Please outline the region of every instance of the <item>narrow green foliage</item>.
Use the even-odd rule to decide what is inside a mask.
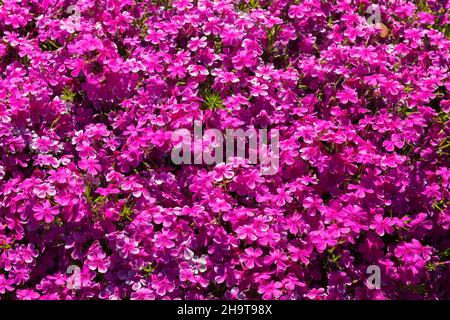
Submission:
[[[259,0],[250,0],[249,3],[242,1],[237,5],[237,8],[239,11],[248,12],[252,9],[260,9]]]
[[[450,136],[447,136],[442,140],[438,146],[438,148],[437,153],[440,155],[448,155],[450,151]]]
[[[5,242],[1,243],[0,244],[0,249],[6,249],[6,250],[11,248],[12,246],[9,244]]]
[[[432,204],[432,207],[440,211],[443,211],[446,205],[445,206],[445,201],[443,200],[441,200]]]
[[[428,5],[428,0],[419,0],[417,4],[417,10],[421,12],[425,12],[432,13],[432,12]]]
[[[131,215],[133,212],[133,208],[126,205],[125,204],[121,212],[120,213],[120,217],[124,218],[130,221],[132,221]]]
[[[140,30],[139,34],[141,38],[145,38],[147,36],[148,28],[149,28],[146,22],[147,22],[148,18],[149,18],[149,14],[143,14],[139,19],[135,19],[133,22],[133,24],[136,28]]]
[[[267,33],[267,39],[268,43],[267,47],[267,51],[270,52],[272,51],[278,35],[281,29],[281,27],[280,25],[276,25],[266,31]]]
[[[153,4],[158,6],[160,7],[164,7],[166,9],[170,9],[172,6],[172,0],[153,0],[152,2]]]
[[[60,45],[50,39],[47,39],[46,41],[40,44],[41,49],[44,51],[55,51],[61,47]]]
[[[61,98],[63,101],[68,102],[73,102],[76,96],[76,93],[72,91],[71,90],[69,86],[66,86],[63,91]]]
[[[250,8],[255,9],[259,8],[259,0],[250,0],[249,3]]]
[[[209,110],[213,110],[222,109],[224,108],[222,99],[218,93],[208,88],[208,89],[203,90],[202,94],[203,102],[203,108]]]
[[[144,272],[146,276],[151,276],[151,275],[156,268],[156,266],[153,266],[152,263],[148,263],[147,266],[143,267],[142,269]]]

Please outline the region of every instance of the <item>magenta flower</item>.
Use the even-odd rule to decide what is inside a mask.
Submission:
[[[6,277],[2,274],[0,274],[0,294],[4,294],[8,291],[13,291],[14,289],[13,285],[12,287],[13,281],[10,279],[6,279]]]
[[[117,246],[120,251],[120,255],[124,258],[126,258],[130,255],[134,255],[139,253],[138,242],[134,240],[127,237],[122,238],[117,241]]]
[[[225,200],[221,198],[216,198],[208,205],[210,206],[212,211],[216,213],[221,212],[225,212],[230,210],[231,209],[231,205]]]
[[[89,268],[89,269],[94,271],[96,270],[101,273],[106,273],[111,264],[110,258],[106,256],[107,255],[103,252],[99,250],[95,250],[92,252],[88,253],[87,257],[86,264]]]
[[[314,300],[324,300],[322,299],[326,296],[324,288],[317,288],[319,289],[314,288],[310,290],[304,295],[304,296],[309,299]]]
[[[39,299],[40,295],[39,293],[33,290],[25,289],[23,290],[17,290],[17,298],[20,300],[35,300]]]
[[[339,99],[341,103],[346,104],[349,102],[356,103],[358,102],[358,98],[357,94],[355,90],[347,87],[344,87],[344,89],[336,94],[337,98]]]
[[[188,47],[191,51],[196,51],[207,46],[206,39],[206,37],[200,37],[202,38],[197,37],[193,37],[189,42]]]
[[[185,77],[187,69],[182,65],[178,64],[174,64],[170,66],[167,69],[171,78],[180,78],[180,79]]]
[[[252,269],[256,266],[259,267],[262,265],[259,260],[258,257],[260,257],[263,253],[261,249],[257,248],[256,249],[252,248],[247,248],[246,250],[245,248],[245,253],[242,257],[241,260],[247,268]]]
[[[258,239],[258,238],[256,235],[256,231],[252,225],[243,225],[245,226],[240,226],[236,228],[236,232],[239,239],[244,240],[248,240],[246,241],[252,242]]]
[[[188,70],[190,75],[194,77],[201,75],[205,76],[209,74],[209,72],[205,67],[198,65],[191,65],[186,69]]]
[[[156,290],[156,293],[160,296],[164,296],[169,293],[173,291],[175,289],[175,285],[166,277],[163,277],[159,279],[153,276],[152,281],[152,288]]]
[[[303,207],[306,208],[309,215],[315,215],[317,211],[318,212],[323,212],[326,210],[324,206],[323,205],[323,200],[319,198],[307,197],[306,197],[303,202]]]
[[[0,0],[0,273],[0,299],[62,299],[176,299],[180,300],[233,299],[325,299],[333,300],[408,299],[448,300],[450,296],[448,251],[450,223],[450,77],[449,0],[337,1],[160,0],[156,1],[81,1],[73,7],[66,1],[34,1]],[[381,271],[381,289],[367,288],[368,267],[376,265]],[[225,138],[229,130],[244,131],[245,153],[236,155],[240,147]],[[224,140],[209,141],[212,132],[223,134]]]
[[[284,185],[283,187],[277,189],[278,194],[273,197],[273,199],[278,206],[283,206],[287,203],[291,203],[293,199],[289,194],[290,193],[286,190],[285,189]]]
[[[213,179],[218,182],[221,182],[225,177],[225,179],[229,179],[233,178],[234,174],[231,164],[220,163],[214,168]]]
[[[34,247],[34,245],[30,244],[26,245],[28,246],[23,246],[22,250],[21,251],[21,256],[24,261],[29,264],[33,262],[36,257],[38,257],[39,253],[38,252]]]
[[[55,196],[56,194],[56,192],[55,187],[48,183],[43,183],[34,187],[33,191],[39,198],[43,199],[47,197],[48,196]]]
[[[53,222],[55,218],[59,213],[59,212],[58,208],[54,207],[52,207],[50,202],[47,200],[43,201],[45,202],[36,203],[33,207],[34,215],[35,219],[39,221],[43,220],[47,223],[49,223]]]
[[[170,230],[166,229],[167,230],[162,230],[160,233],[156,234],[154,239],[155,245],[158,248],[172,248],[175,246],[175,242],[172,240],[178,237],[176,233]]]
[[[79,162],[78,165],[80,169],[85,170],[91,175],[94,176],[98,174],[102,169],[101,165],[100,165],[98,160],[94,158],[87,158],[89,159],[84,159]]]
[[[282,291],[280,290],[283,286],[281,282],[278,282],[272,281],[267,284],[261,284],[259,287],[258,291],[261,295],[262,293],[262,298],[265,300],[271,300],[279,298],[282,294]]]
[[[276,249],[272,251],[271,250],[270,255],[264,257],[264,264],[266,265],[275,264],[277,269],[278,270],[282,271],[286,270],[288,258],[286,254],[280,250]]]
[[[409,243],[404,243],[396,248],[394,252],[396,257],[402,259],[405,263],[409,264],[417,262],[423,259],[425,261],[429,260],[432,252],[431,248],[426,247],[421,245],[420,241],[414,239]]]
[[[370,226],[371,229],[375,230],[375,231],[378,235],[382,236],[386,233],[391,235],[394,230],[394,227],[393,229],[394,223],[389,218],[385,218],[380,214],[379,214],[374,217],[374,222]]]

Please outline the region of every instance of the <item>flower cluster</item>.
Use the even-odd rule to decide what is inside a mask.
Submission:
[[[121,0],[81,0],[76,1],[0,0],[0,299],[402,299],[450,299],[450,0],[375,0],[380,20],[369,24],[369,0]],[[262,175],[258,167],[240,159],[218,164],[175,165],[170,159],[173,131],[184,128],[191,132],[194,122],[219,130],[259,128],[280,130],[279,165],[276,175]],[[374,288],[367,285],[367,267],[374,265],[381,269],[381,286]],[[66,272],[75,265],[78,272]]]

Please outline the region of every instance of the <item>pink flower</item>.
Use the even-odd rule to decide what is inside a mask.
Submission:
[[[25,289],[21,290],[17,290],[17,298],[20,300],[35,300],[39,299],[40,295],[39,293],[33,290],[28,289]]]
[[[258,81],[254,81],[251,89],[250,94],[251,95],[255,97],[262,96],[267,96],[268,94],[267,90],[269,88],[267,84],[263,83],[259,83]]]
[[[78,164],[79,168],[86,171],[93,176],[97,175],[102,169],[101,165],[100,165],[98,160],[94,158],[88,158],[81,160]]]
[[[277,270],[282,271],[286,270],[287,266],[286,262],[288,261],[288,258],[286,254],[280,250],[278,249],[274,249],[276,250],[271,251],[269,256],[265,256],[264,260],[264,264],[267,265],[275,264],[277,269]]]
[[[322,212],[323,212],[326,210],[324,206],[323,205],[323,200],[317,197],[306,197],[303,202],[303,207],[307,209],[308,214],[313,216],[315,215],[317,211]]]
[[[52,185],[48,183],[43,183],[34,187],[33,191],[39,198],[43,199],[47,197],[48,196],[54,196],[56,195],[56,191],[53,185]]]
[[[261,184],[266,180],[260,175],[262,174],[258,171],[260,170],[252,170],[246,174],[244,178],[246,184],[249,189],[253,189],[252,190],[256,188],[256,186]]]
[[[175,246],[175,242],[171,240],[176,239],[177,235],[174,231],[172,231],[167,229],[163,229],[163,230],[155,235],[154,240],[155,246],[158,248],[172,248]]]
[[[210,206],[212,211],[217,213],[220,212],[226,212],[230,210],[231,209],[231,205],[225,200],[221,198],[214,198],[214,200],[209,203],[209,207]]]
[[[327,247],[332,247],[336,245],[337,244],[337,240],[333,237],[334,236],[325,230],[317,230],[319,231],[314,231],[309,234],[311,238],[311,242],[315,245],[316,249],[319,253],[325,251]]]
[[[391,152],[395,150],[395,146],[396,147],[400,149],[404,147],[404,142],[400,137],[399,135],[395,134],[393,134],[391,138],[391,140],[386,140],[383,142],[383,146],[387,149],[386,150]]]
[[[186,69],[183,65],[173,63],[175,64],[170,65],[167,70],[168,71],[171,78],[184,78],[186,75]]]
[[[212,176],[215,181],[220,182],[225,179],[231,179],[234,175],[233,169],[231,164],[220,163],[215,166],[213,176]]]
[[[357,197],[362,199],[363,198],[366,196],[366,192],[368,194],[373,194],[374,192],[374,190],[372,189],[366,188],[360,185],[350,184],[349,183],[348,188],[351,190],[356,190],[355,193],[355,194]]]
[[[189,72],[191,76],[195,77],[199,75],[203,75],[205,76],[209,74],[209,70],[204,67],[200,65],[190,65],[187,69]]]
[[[251,243],[252,242],[256,240],[257,240],[256,231],[252,225],[243,225],[245,226],[240,226],[236,228],[236,232],[239,239],[244,240],[246,240]]]
[[[162,30],[158,30],[152,29],[150,28],[146,37],[145,40],[150,41],[151,43],[156,45],[162,42],[166,36],[165,32]]]
[[[399,82],[398,82],[394,80],[385,80],[381,82],[381,87],[385,92],[395,96],[396,95],[398,95],[401,89],[402,91],[403,87]]]
[[[183,10],[190,9],[193,7],[192,0],[174,0],[173,3],[173,7],[177,9],[178,10],[182,11]]]
[[[157,277],[152,277],[152,281],[151,282],[152,288],[156,290],[156,293],[160,296],[164,296],[172,292],[175,288],[173,281],[171,281],[165,276],[163,277],[158,279]]]
[[[317,288],[319,289],[314,288],[310,290],[305,294],[304,295],[305,297],[312,300],[324,300],[322,299],[326,296],[324,288]]]
[[[117,247],[120,251],[120,255],[124,258],[126,258],[131,255],[135,255],[139,253],[138,242],[134,240],[127,237],[122,237],[124,238],[120,238],[117,242]]]
[[[288,246],[288,250],[291,255],[291,259],[296,262],[300,260],[303,264],[308,265],[310,262],[310,257],[312,249],[311,250],[305,249],[301,249],[296,246],[289,244]]]
[[[39,221],[43,220],[47,223],[52,223],[55,217],[55,216],[59,214],[59,210],[56,208],[51,206],[50,202],[47,200],[43,201],[45,202],[40,203],[36,203],[33,207],[34,215],[35,219]]]
[[[277,189],[278,194],[273,197],[273,199],[278,206],[284,206],[286,202],[287,203],[291,203],[293,198],[290,195],[288,191],[287,192],[284,186],[282,187]]]
[[[267,284],[263,284],[259,285],[258,293],[262,294],[262,298],[265,300],[272,300],[278,298],[282,295],[282,291],[279,289],[283,287],[282,282],[278,282],[272,281]]]
[[[202,38],[197,37],[193,37],[189,42],[189,43],[187,47],[192,51],[196,51],[207,46],[206,39],[206,37],[200,37]]]
[[[402,259],[406,264],[413,264],[422,260],[429,261],[432,252],[430,247],[423,246],[418,240],[414,239],[410,242],[405,242],[397,247],[394,252],[395,256]]]
[[[258,257],[260,257],[263,253],[261,249],[257,248],[256,249],[252,248],[247,248],[246,250],[245,248],[245,253],[241,258],[241,260],[247,268],[252,269],[256,266],[260,267],[262,265],[259,260]]]
[[[86,51],[91,51],[104,48],[102,43],[98,38],[94,37],[90,34],[85,34],[79,44],[80,44],[80,46],[88,50]]]
[[[94,271],[97,270],[101,273],[106,273],[111,264],[110,258],[106,256],[106,254],[100,250],[96,249],[92,252],[88,253],[87,257],[86,264],[89,268],[89,269]]]
[[[0,275],[0,294],[4,294],[8,291],[13,291],[14,289],[13,285],[12,287],[13,282],[12,280],[8,279],[5,278],[5,275],[1,274]]]
[[[357,94],[355,90],[348,87],[344,87],[344,89],[340,91],[336,94],[337,98],[339,99],[341,103],[346,104],[349,102],[356,103],[358,102],[358,98]]]
[[[394,230],[393,225],[395,224],[388,218],[383,218],[382,214],[378,214],[374,217],[374,221],[370,226],[370,228],[375,231],[378,235],[382,236],[386,233],[391,235]]]
[[[29,244],[25,247],[24,245],[22,252],[21,250],[21,256],[26,263],[32,263],[35,258],[38,257],[39,253],[35,248],[33,244]]]

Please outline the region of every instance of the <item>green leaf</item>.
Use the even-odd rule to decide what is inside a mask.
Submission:
[[[50,39],[47,39],[46,41],[40,44],[41,49],[44,51],[55,51],[60,48],[62,47],[57,43]]]
[[[66,86],[63,91],[61,98],[63,101],[68,102],[73,102],[76,96],[76,93],[72,92],[69,86]]]
[[[146,275],[146,276],[150,276],[156,268],[156,266],[153,266],[152,263],[148,263],[147,266],[143,267],[142,269]]]
[[[208,88],[202,91],[201,93],[203,98],[203,108],[205,109],[212,110],[223,109],[224,107],[223,102],[220,96],[220,94]]]
[[[132,221],[131,215],[133,212],[133,211],[132,207],[129,207],[126,205],[125,204],[122,210],[119,215],[124,218],[130,221]]]
[[[0,249],[6,249],[6,250],[11,248],[12,246],[9,244],[5,242],[1,244],[0,245]]]

